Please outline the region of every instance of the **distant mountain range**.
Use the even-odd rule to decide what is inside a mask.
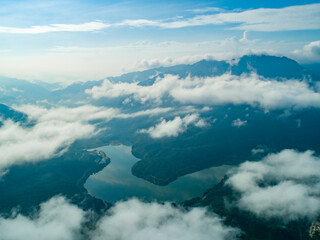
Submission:
[[[91,138],[82,137],[66,138],[62,151],[38,162],[20,162],[16,165],[8,165],[9,169],[0,170],[0,191],[5,198],[0,199],[0,213],[11,214],[11,209],[19,205],[22,212],[30,212],[34,207],[60,193],[84,209],[92,209],[97,212],[104,211],[111,205],[89,195],[83,185],[89,176],[101,170],[109,164],[110,160],[100,162],[105,157],[95,151],[87,150],[117,142],[132,146],[132,154],[141,160],[132,164],[131,172],[136,176],[158,185],[167,185],[182,176],[215,166],[228,165],[237,166],[246,161],[256,161],[271,153],[278,153],[284,149],[309,150],[320,153],[319,137],[320,133],[320,102],[317,106],[320,76],[317,66],[311,65],[302,66],[290,58],[262,55],[247,55],[240,58],[227,61],[203,60],[195,63],[164,67],[129,73],[114,77],[108,77],[106,88],[119,84],[139,89],[143,87],[156,85],[159,79],[163,79],[168,75],[176,75],[177,86],[183,81],[194,81],[208,77],[231,76],[237,79],[256,76],[260,84],[281,84],[289,82],[294,85],[281,85],[283,89],[289,88],[289,97],[285,96],[282,100],[285,104],[278,108],[266,107],[258,101],[222,102],[210,104],[179,101],[167,93],[162,95],[159,102],[146,101],[133,97],[130,91],[110,97],[95,98],[85,90],[102,87],[104,80],[75,83],[63,88],[57,84],[51,84],[0,77],[0,127],[7,124],[12,132],[17,129],[24,135],[35,130],[39,120],[42,126],[40,134],[29,136],[31,144],[47,134],[54,139],[56,127],[77,122],[76,133],[83,128],[93,127]],[[238,198],[237,193],[225,184],[227,176],[216,185],[206,191],[203,195],[182,204],[185,208],[201,206],[207,207],[224,218],[228,225],[239,228],[244,232],[242,239],[300,239],[308,235],[309,221],[301,220],[293,221],[286,226],[280,221],[269,220],[226,204]],[[299,86],[304,87],[303,94],[299,96],[298,103],[311,95],[311,100],[304,105],[287,105],[300,90]],[[272,88],[268,97],[277,104],[279,92]],[[25,104],[34,105],[29,115],[23,113]],[[69,133],[63,127],[62,135],[56,134],[59,138]],[[24,138],[22,137],[11,140],[14,144]],[[37,109],[41,114],[32,115]],[[151,135],[155,130],[159,130],[155,136]],[[165,125],[166,129],[157,129]],[[207,96],[211,97],[211,89]],[[262,88],[261,95],[266,90]],[[190,96],[186,94],[187,101]],[[238,88],[232,93],[237,93]]]
[[[19,112],[3,104],[0,104],[0,119],[2,118],[4,120],[10,119],[15,122],[26,122],[26,121],[28,117],[26,114]],[[0,121],[0,125],[1,127],[1,123]]]
[[[266,78],[273,78],[281,81],[282,78],[289,79],[306,79],[310,81],[320,81],[320,77],[319,72],[315,70],[317,67],[309,65],[305,67],[301,66],[295,61],[286,57],[280,57],[265,55],[245,55],[239,59],[235,59],[230,61],[202,60],[193,64],[184,64],[167,67],[162,67],[141,71],[124,74],[116,77],[106,77],[113,82],[138,82],[142,86],[152,85],[158,77],[162,77],[167,74],[178,75],[182,78],[189,76],[194,77],[209,77],[220,76],[225,73],[230,73],[234,75],[240,75],[244,73],[256,72],[257,74]],[[31,82],[23,80],[8,78],[4,77],[0,77],[0,102],[11,104],[18,103],[34,102],[44,100],[55,102],[71,99],[71,97],[74,101],[87,99],[89,102],[88,96],[84,91],[93,87],[101,85],[104,80],[91,81],[80,83],[75,83],[63,88],[59,87],[59,84],[50,84],[39,82]]]

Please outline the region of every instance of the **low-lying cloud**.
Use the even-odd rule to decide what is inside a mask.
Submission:
[[[320,167],[320,158],[315,155],[313,151],[299,152],[292,150],[284,150],[279,153],[271,154],[267,156],[259,162],[246,162],[240,165],[231,175],[227,182],[234,190],[240,193],[240,198],[237,203],[239,208],[252,212],[260,217],[273,218],[279,218],[284,220],[285,222],[302,218],[315,218],[320,212],[320,175],[319,171]]]
[[[124,119],[145,116],[153,116],[166,113],[173,110],[170,108],[157,108],[130,113],[123,113],[120,109],[112,108],[99,107],[88,105],[72,108],[63,107],[49,108],[49,109],[33,105],[16,106],[15,109],[26,113],[29,117],[29,119],[34,121],[33,125],[28,127],[19,123],[14,122],[10,120],[3,121],[3,125],[0,128],[0,150],[1,154],[0,163],[0,170],[15,164],[20,164],[28,162],[35,162],[49,159],[53,157],[58,156],[65,152],[76,140],[81,139],[90,138],[100,131],[96,124],[91,122],[97,120],[107,122],[115,118]]]
[[[174,120],[168,120],[168,121],[164,119],[159,123],[157,125],[153,126],[148,129],[143,129],[138,131],[138,133],[146,133],[150,135],[150,137],[154,138],[154,139],[166,137],[176,137],[180,134],[186,131],[189,125],[193,125],[197,127],[204,127],[208,125],[208,123],[204,120],[200,118],[199,114],[193,113],[195,114],[190,114],[182,118],[178,116],[173,119]]]
[[[55,197],[40,205],[40,210],[36,215],[27,217],[20,214],[7,218],[0,217],[0,233],[1,231],[0,240],[21,240],[23,239],[28,240],[36,239],[57,240],[66,240],[79,239],[80,234],[79,230],[84,220],[84,212],[76,206],[70,204],[62,197]]]
[[[105,98],[113,98],[132,95],[135,100],[144,103],[148,101],[153,101],[160,104],[164,95],[171,89],[176,87],[178,78],[177,76],[168,76],[168,77],[157,80],[153,85],[149,86],[142,86],[138,85],[138,82],[132,83],[122,83],[124,82],[116,83],[111,82],[107,79],[103,82],[101,86],[95,86],[91,89],[87,89],[86,93],[90,94],[94,99]]]
[[[19,164],[27,162],[35,162],[48,159],[61,154],[66,151],[69,146],[77,139],[92,137],[97,132],[94,126],[86,123],[78,122],[69,122],[53,120],[40,122],[31,127],[25,127],[10,120],[4,121],[0,129],[0,150],[1,154],[0,163],[0,169],[8,167],[14,164]]]
[[[93,230],[84,229],[84,223],[88,221],[88,213],[71,204],[62,197],[55,197],[42,204],[38,213],[33,216],[29,217],[18,214],[9,218],[0,217],[0,239],[13,240],[37,239],[60,240],[67,240],[87,238],[94,240],[106,239],[111,240],[144,240],[151,239],[160,240],[164,239],[173,240],[180,239],[191,240],[196,239],[207,240],[211,239],[220,240],[229,239],[227,240],[235,239],[239,233],[239,230],[225,225],[217,215],[209,214],[204,208],[195,208],[189,211],[174,207],[169,203],[162,204],[156,203],[147,203],[134,199],[123,202],[119,202],[106,213],[96,224],[96,228]]]
[[[236,119],[232,122],[232,126],[237,127],[241,127],[246,125],[247,124],[247,120],[243,120],[243,121],[239,118],[237,119]]]
[[[121,113],[120,109],[112,108],[98,107],[90,105],[84,105],[77,107],[72,108],[64,107],[60,107],[46,108],[35,105],[24,105],[20,106],[15,106],[14,108],[19,111],[26,113],[30,118],[40,122],[52,121],[52,120],[68,122],[86,121],[99,120],[97,119],[108,121]]]
[[[0,150],[2,154],[0,161],[0,168],[5,168],[15,164],[20,164],[28,162],[35,162],[49,159],[53,157],[58,156],[65,152],[73,142],[79,139],[89,138],[93,136],[99,131],[93,123],[92,125],[89,121],[100,119],[109,120],[119,111],[115,109],[110,109],[100,108],[88,105],[75,108],[67,108],[63,107],[46,109],[38,106],[30,105],[19,106],[14,108],[28,114],[30,120],[34,121],[33,126],[27,126],[8,120],[3,122],[3,124],[0,128]]]
[[[116,108],[99,107],[91,105],[84,105],[77,107],[72,108],[66,107],[46,108],[35,105],[24,105],[20,106],[16,106],[15,109],[25,113],[31,118],[38,121],[44,121],[55,120],[69,122],[83,121],[87,121],[102,120],[106,122],[115,119],[123,119],[139,117],[144,116],[154,116],[164,114],[174,110],[169,107],[164,108],[158,107],[156,108],[143,110],[135,112],[126,113],[121,110],[122,109]]]
[[[309,63],[320,62],[320,41],[314,41],[304,45],[302,49],[296,50],[292,53],[294,53],[294,57],[298,59],[303,62]]]
[[[163,78],[158,78],[152,86],[140,86],[137,82],[131,83],[113,83],[106,79],[101,86],[96,86],[85,91],[95,99],[104,98],[112,98],[124,96],[131,96],[137,101],[144,103],[149,101],[154,103],[161,104],[164,98],[168,96],[181,103],[188,104],[213,105],[230,104],[243,104],[258,105],[265,109],[296,108],[320,107],[320,93],[310,87],[308,83],[304,81],[294,79],[288,80],[284,79],[281,81],[274,79],[265,78],[256,74],[244,75],[238,76],[227,73],[221,76],[201,78],[197,77],[189,77],[182,79],[175,75],[167,75]]]

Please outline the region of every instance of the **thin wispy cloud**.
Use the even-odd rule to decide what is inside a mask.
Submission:
[[[223,12],[225,11],[221,8],[215,7],[204,7],[206,8],[190,9],[186,11],[196,13],[198,14],[201,13],[216,12]]]
[[[57,24],[43,25],[33,26],[25,28],[11,27],[0,26],[0,33],[19,34],[40,34],[54,32],[88,32],[101,30],[111,26],[108,24],[103,23],[99,21],[93,21],[95,22],[90,22],[78,24]]]
[[[39,26],[33,26],[25,28],[0,26],[0,33],[23,34],[37,34],[53,32],[89,32],[101,30],[111,27],[134,27],[138,28],[145,27],[155,27],[169,29],[174,29],[188,27],[211,25],[226,25],[225,28],[230,29],[268,32],[298,30],[313,30],[320,29],[320,4],[308,4],[310,5],[292,6],[281,8],[263,8],[234,12],[220,12],[220,9],[214,8],[194,9],[193,12],[199,15],[189,18],[173,18],[170,20],[129,19],[113,23],[106,23],[99,21],[95,21],[77,24],[54,24]],[[219,12],[214,14],[204,14],[213,11]],[[237,24],[236,26],[230,27],[230,24]]]
[[[276,9],[271,9],[263,8],[236,12],[232,12],[213,14],[198,15],[194,17],[185,19],[181,19],[177,21],[166,21],[168,22],[161,21],[137,20],[128,20],[123,22],[122,25],[134,26],[138,27],[145,26],[155,26],[163,28],[179,28],[195,26],[231,24],[239,24],[236,26],[230,29],[271,32],[276,31],[305,30],[320,29],[320,4],[309,4],[311,5],[293,6]],[[226,28],[230,28],[230,26],[226,26]]]

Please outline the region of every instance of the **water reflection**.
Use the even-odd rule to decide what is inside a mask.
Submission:
[[[131,168],[136,161],[140,160],[131,155],[131,147],[122,145],[116,146],[109,145],[96,149],[106,153],[107,156],[111,158],[111,162],[108,166],[98,173],[91,176],[84,185],[85,187],[91,195],[109,202],[115,202],[119,200],[136,197],[148,200],[171,201],[180,202],[197,196],[201,196],[205,190],[214,185],[232,166],[226,166],[214,167],[184,176],[166,186],[158,186],[136,177],[131,174]]]

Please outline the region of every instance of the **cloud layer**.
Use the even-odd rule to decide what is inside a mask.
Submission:
[[[49,109],[33,105],[25,105],[21,106],[16,106],[15,109],[25,113],[29,116],[29,119],[34,120],[35,124],[33,126],[27,127],[9,120],[3,121],[3,125],[0,128],[0,151],[2,154],[0,160],[0,168],[6,168],[14,164],[21,164],[27,162],[35,162],[49,159],[59,155],[66,151],[73,142],[79,139],[89,138],[93,136],[100,130],[92,121],[97,120],[107,122],[114,118],[123,119],[144,116],[152,116],[166,113],[173,110],[170,108],[158,108],[130,113],[123,113],[120,109],[114,108],[97,107],[90,105],[85,105],[73,108],[62,107],[52,108]]]
[[[0,33],[21,34],[37,34],[55,32],[84,32],[95,31],[107,28],[110,25],[101,22],[95,21],[97,22],[90,22],[79,24],[54,24],[38,26],[34,26],[27,28],[8,27],[0,26]]]
[[[179,76],[168,75],[163,78],[158,78],[154,84],[150,86],[141,86],[136,83],[113,83],[106,79],[101,86],[96,86],[85,91],[95,99],[104,98],[111,98],[123,96],[131,96],[137,101],[144,103],[151,101],[160,104],[163,98],[169,96],[182,103],[191,104],[217,105],[222,104],[242,104],[259,105],[264,108],[269,109],[288,108],[320,107],[320,93],[311,88],[307,82],[299,80],[285,80],[281,81],[274,79],[270,79],[264,78],[255,74],[236,76],[227,73],[221,76],[215,77],[200,78],[196,77],[188,77],[180,80]]]
[[[73,123],[62,121],[53,120],[40,122],[32,127],[25,127],[11,121],[12,120],[3,121],[3,125],[0,129],[0,150],[1,154],[0,163],[0,169],[8,167],[14,164],[19,164],[27,162],[34,162],[49,159],[62,153],[77,139],[92,137],[96,132],[94,126],[83,122],[73,122]]]
[[[197,16],[190,18],[171,21],[153,21],[144,19],[134,20],[126,20],[117,25],[131,26],[138,27],[149,26],[165,28],[179,28],[195,26],[231,24],[237,24],[233,29],[255,31],[264,31],[269,32],[295,30],[309,30],[320,29],[320,4],[308,4],[310,5],[291,6],[277,9],[265,8],[256,9],[241,11],[225,12],[214,14],[197,15]],[[279,24],[280,21],[283,24]]]
[[[0,217],[0,233],[1,231],[0,240],[18,240],[27,239],[25,240],[37,239],[56,240],[60,239],[62,240],[79,239],[79,229],[83,221],[84,213],[82,210],[75,206],[70,204],[62,197],[57,197],[49,200],[41,205],[38,214],[32,217],[28,217],[18,214],[17,215],[7,219]]]
[[[180,134],[186,131],[189,125],[193,125],[197,127],[204,127],[208,125],[204,120],[199,117],[199,114],[193,113],[195,114],[190,114],[182,118],[178,116],[176,117],[172,120],[167,121],[164,119],[159,123],[157,125],[153,126],[148,129],[143,129],[138,131],[138,133],[146,133],[150,135],[154,139],[166,137],[176,137]]]
[[[187,211],[173,207],[171,204],[145,203],[135,199],[130,200],[118,203],[108,211],[107,215],[103,216],[96,224],[96,230],[84,230],[83,225],[88,219],[88,214],[77,207],[69,203],[62,197],[55,197],[42,204],[38,213],[32,217],[27,217],[19,214],[7,219],[0,217],[0,239],[13,240],[32,239],[65,240],[80,239],[84,231],[93,240],[107,239],[112,240],[146,240],[151,238],[156,240],[165,239],[172,240],[181,239],[190,240],[196,239],[207,240],[212,239],[219,240],[230,239],[235,239],[239,232],[238,230],[224,225],[218,216],[207,213],[205,209],[197,208]]]
[[[311,30],[320,29],[320,4],[311,4],[307,5],[292,6],[281,8],[265,8],[253,9],[241,11],[221,12],[221,9],[213,8],[215,9],[209,8],[201,10],[196,8],[193,12],[199,15],[189,18],[181,18],[178,20],[174,18],[167,20],[156,20],[140,19],[124,20],[120,22],[110,23],[104,23],[99,21],[76,24],[54,24],[39,26],[35,26],[24,28],[0,26],[0,33],[23,34],[36,34],[54,32],[87,32],[100,30],[112,27],[134,27],[138,28],[145,27],[153,27],[173,29],[196,26],[231,24],[236,24],[232,29],[256,31],[264,31],[269,32],[278,31],[301,30]],[[218,13],[212,14],[203,14],[213,10]]]
[[[258,162],[246,162],[240,165],[240,167],[233,172],[227,182],[233,189],[240,193],[240,198],[237,204],[241,208],[252,212],[261,217],[272,218],[280,218],[286,221],[296,220],[300,218],[312,218],[317,216],[320,212],[320,176],[319,172],[320,166],[320,158],[311,151],[299,152],[292,150],[284,150],[276,154],[271,154]]]

